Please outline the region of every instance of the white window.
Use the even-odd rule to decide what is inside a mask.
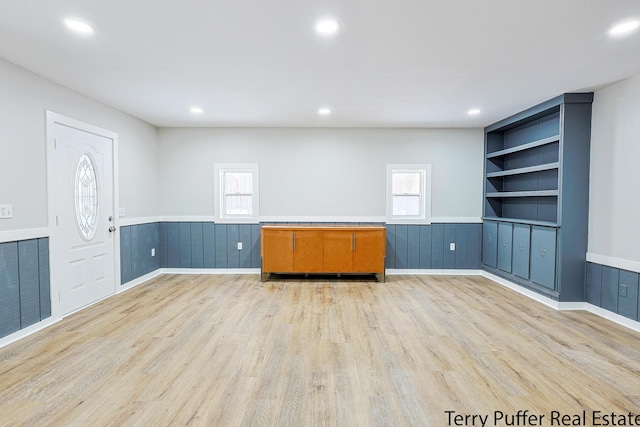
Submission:
[[[429,224],[431,215],[431,165],[427,164],[408,164],[404,165],[400,164],[387,165],[387,223],[412,223]]]
[[[259,187],[258,164],[214,164],[215,213],[215,221],[225,223],[259,223]]]

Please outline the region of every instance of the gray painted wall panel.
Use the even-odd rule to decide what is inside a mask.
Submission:
[[[396,225],[396,236],[395,240],[396,260],[395,269],[408,269],[408,225]]]
[[[468,243],[470,224],[459,223],[455,225],[455,269],[465,269],[469,268],[468,263]]]
[[[215,250],[216,260],[215,264],[216,268],[228,268],[227,247],[227,226],[224,224],[215,224]]]
[[[40,304],[38,242],[35,238],[30,240],[20,241],[18,245],[19,273],[20,318],[21,329],[40,321]]]
[[[444,268],[444,224],[432,224],[431,229],[432,269],[440,269]]]
[[[179,232],[179,268],[191,268],[191,227],[189,222],[180,222],[178,226]]]
[[[633,320],[638,320],[638,297],[639,277],[638,273],[621,270],[619,274],[619,290],[618,313]]]
[[[18,256],[18,246],[17,242],[9,242],[5,243],[0,243],[0,338],[20,329],[20,310],[19,287]]]
[[[594,263],[587,263],[586,278],[586,302],[599,306],[601,306],[602,278],[602,265]]]
[[[130,251],[129,251],[131,259],[131,278],[138,277],[141,275],[140,273],[139,250],[138,252],[139,242],[139,231],[137,226],[130,227],[131,232],[130,239]]]
[[[49,242],[48,238],[38,238],[39,262],[39,277],[40,299],[40,313],[41,319],[45,319],[51,316],[51,302],[50,279],[49,254]]]
[[[179,224],[176,222],[169,222],[166,224],[167,228],[167,242],[168,260],[167,267],[172,268],[176,268],[180,267],[180,259]]]
[[[396,225],[388,224],[386,227],[387,248],[385,266],[387,268],[392,269],[396,268],[396,240]]]
[[[204,251],[203,228],[203,223],[199,222],[192,222],[190,230],[191,250],[191,268],[204,268]]]
[[[456,224],[450,223],[444,224],[443,245],[442,252],[443,250],[443,267],[446,269],[451,269],[455,268],[456,256],[455,251],[450,251],[450,243],[455,243],[456,239]]]
[[[407,231],[407,265],[409,269],[420,269],[420,234],[419,225],[409,225]]]
[[[210,222],[203,223],[203,268],[215,268],[216,264],[215,247],[215,228],[214,223]]]
[[[601,303],[601,307],[613,312],[617,314],[618,306],[619,273],[619,270],[612,267],[604,266],[602,270],[602,282]]]
[[[468,224],[468,261],[467,268],[472,269],[479,269],[481,266],[482,233],[482,224],[478,223]]]
[[[431,234],[431,225],[420,225],[419,228],[420,250],[420,269],[430,269],[432,264],[431,261],[432,254],[431,253],[431,247],[432,243]]]
[[[121,283],[123,284],[128,282],[132,279],[131,268],[131,227],[127,226],[123,227],[120,227],[120,240],[121,252],[120,256],[121,260]]]
[[[239,261],[239,268],[252,268],[252,232],[250,224],[240,224],[238,227],[238,241],[242,243],[242,250],[238,251]]]
[[[227,224],[227,264],[228,268],[239,268],[239,252],[241,252],[237,250],[237,244],[239,241],[239,229],[237,224]]]
[[[261,259],[260,236],[260,224],[254,224],[251,226],[252,240],[252,245],[251,249],[252,253],[252,268],[261,268]]]

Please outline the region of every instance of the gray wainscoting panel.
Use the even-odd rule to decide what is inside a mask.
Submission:
[[[21,329],[40,321],[40,301],[38,243],[37,239],[31,239],[18,242],[19,278],[20,314],[20,323]]]
[[[251,236],[252,240],[251,247],[251,254],[252,264],[251,264],[253,268],[261,268],[261,249],[260,242],[261,228],[259,224],[251,224]]]
[[[130,238],[131,246],[130,250],[131,266],[131,279],[136,278],[140,276],[139,251],[139,233],[138,226],[130,226],[131,234]]]
[[[443,267],[446,269],[455,269],[456,259],[455,249],[453,252],[450,248],[450,244],[456,242],[456,224],[448,223],[444,224],[444,228],[443,241],[444,245],[442,249],[443,251]]]
[[[391,224],[386,226],[386,237],[387,241],[386,250],[386,256],[385,267],[391,269],[396,268],[396,225]]]
[[[613,312],[618,313],[618,299],[619,277],[619,270],[612,267],[604,266],[602,270],[602,284],[601,303],[601,307]]]
[[[431,262],[432,256],[432,249],[431,226],[429,225],[418,225],[419,243],[419,249],[420,253],[419,258],[420,262],[419,267],[421,269],[430,269],[432,264]]]
[[[120,238],[121,284],[123,285],[130,281],[156,270],[168,259],[168,252],[169,239],[167,226],[163,223],[150,223],[145,224],[126,226],[120,227]],[[155,249],[155,255],[152,255],[152,249]]]
[[[0,337],[8,335],[20,329],[20,307],[19,284],[18,259],[18,242],[8,242],[0,244]]]
[[[215,261],[216,268],[228,268],[227,243],[227,224],[215,224],[215,247],[216,263]]]
[[[412,269],[420,269],[420,225],[413,225],[408,227],[407,242],[408,246],[407,257],[407,268]]]
[[[249,224],[242,224],[238,226],[238,242],[242,243],[242,250],[238,250],[239,262],[239,268],[252,268],[252,226]]]
[[[227,245],[226,249],[227,255],[227,268],[239,268],[240,264],[239,259],[239,252],[237,249],[237,244],[239,240],[239,228],[237,224],[227,224]]]
[[[468,231],[471,224],[459,223],[455,225],[455,269],[465,269],[469,268],[468,263],[468,244],[469,240],[468,235]]]
[[[167,228],[167,249],[168,253],[167,264],[166,266],[169,268],[180,268],[180,251],[179,228],[179,223],[173,222],[169,222],[166,224]]]
[[[396,261],[395,266],[396,269],[408,269],[408,225],[396,225],[395,230],[395,257]]]
[[[627,271],[621,270],[619,274],[619,289],[618,314],[619,314],[634,320],[638,320],[638,298],[639,274]]]
[[[215,240],[215,228],[214,223],[210,222],[203,223],[203,268],[215,268],[216,263]]]
[[[48,238],[38,238],[0,244],[0,338],[32,325],[51,316],[49,261],[49,249]]]
[[[199,222],[192,222],[190,228],[191,250],[191,268],[204,268],[204,248],[203,223]]]
[[[51,316],[51,302],[50,279],[49,248],[49,238],[38,238],[39,262],[39,276],[40,298],[40,314],[41,320],[45,319]]]
[[[587,263],[586,278],[586,301],[597,306],[601,306],[602,278],[602,265],[594,263]]]
[[[432,269],[444,269],[444,224],[431,224],[432,250]]]
[[[120,253],[121,283],[123,284],[128,282],[132,279],[131,256],[131,227],[124,226],[126,227],[120,227]]]
[[[467,268],[472,269],[480,269],[481,265],[482,232],[482,223],[472,223],[467,225],[468,229],[468,261]]]

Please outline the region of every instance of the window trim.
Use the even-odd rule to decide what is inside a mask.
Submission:
[[[244,163],[240,164],[232,163],[220,163],[214,165],[214,221],[218,223],[235,224],[242,223],[259,224],[259,165],[256,163]],[[225,215],[223,210],[225,194],[223,188],[222,174],[228,172],[238,172],[240,171],[245,172],[250,171],[253,175],[253,182],[252,205],[253,211],[251,215]]]
[[[431,205],[432,183],[432,164],[387,164],[386,185],[386,222],[389,224],[431,224]],[[422,181],[421,185],[422,189],[420,209],[421,214],[417,216],[397,216],[393,215],[392,175],[399,172],[419,172],[422,176]]]

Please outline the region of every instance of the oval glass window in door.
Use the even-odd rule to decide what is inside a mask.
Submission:
[[[94,162],[88,154],[84,154],[79,158],[75,179],[75,205],[76,219],[79,230],[83,238],[88,241],[92,239],[95,235],[98,209],[98,190],[96,170]]]

